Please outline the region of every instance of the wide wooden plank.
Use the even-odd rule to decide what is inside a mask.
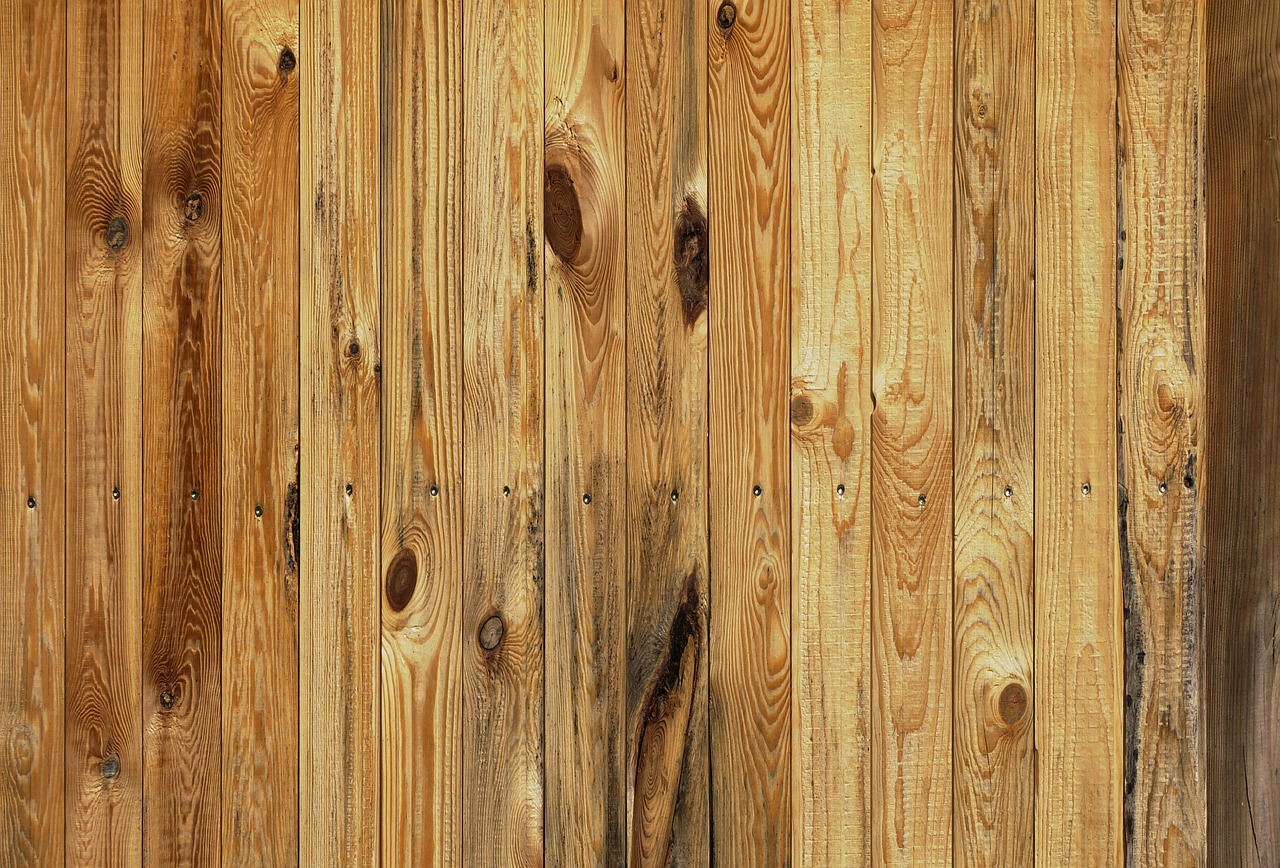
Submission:
[[[463,43],[463,369],[464,498],[463,663],[463,860],[468,866],[543,864],[543,604],[544,588],[543,371],[543,24],[540,6],[479,0],[469,4]]]
[[[549,864],[625,865],[625,780],[626,740],[623,729],[626,560],[626,293],[624,4],[619,0],[548,0],[544,5],[544,258],[547,284],[545,336],[546,564],[549,577],[545,608],[546,860]]]
[[[1207,249],[1204,303],[1206,321],[1203,471],[1182,479],[1203,490],[1201,506],[1206,616],[1204,669],[1208,864],[1260,868],[1280,864],[1280,621],[1280,347],[1280,159],[1280,51],[1280,5],[1270,0],[1218,0],[1209,4],[1205,25],[1207,39],[1206,126]]]
[[[1205,734],[1202,720],[1203,602],[1200,539],[1202,487],[1193,480],[1203,450],[1204,302],[1203,47],[1204,1],[1190,0],[1156,4],[1127,0],[1117,5],[1119,194],[1118,303],[1120,547],[1124,613],[1124,827],[1126,864],[1133,866],[1205,865]]]
[[[144,858],[151,864],[220,865],[221,729],[221,404],[220,297],[221,275],[221,4],[212,0],[151,0],[144,4],[143,63],[143,315],[144,325],[143,472],[144,586],[143,631],[144,785]]]
[[[706,172],[707,5],[704,0],[633,0],[626,4],[627,342],[627,555],[626,620],[627,854],[631,866],[708,865],[710,858],[707,619],[709,611],[707,480],[707,300],[709,268]]]
[[[952,802],[952,592],[953,572],[952,503],[952,123],[952,3],[948,0],[875,0],[873,39],[872,169],[873,173],[872,450],[870,505],[872,520],[872,786],[873,858],[876,865],[949,866],[952,852],[951,816]]]
[[[64,435],[64,339],[65,275],[64,236],[66,52],[66,8],[63,2],[30,0],[6,3],[0,13],[5,38],[0,45],[0,118],[0,313],[0,526],[0,661],[0,781],[0,860],[11,866],[61,864],[64,850],[63,755],[64,719]]]
[[[788,415],[790,393],[791,169],[791,7],[772,0],[708,0],[709,292],[709,475],[711,598],[709,630],[712,846],[717,862],[761,866],[788,864],[791,856],[790,453]]]
[[[296,0],[227,0],[223,4],[223,87],[222,480],[223,556],[222,802],[221,833],[224,865],[297,863],[298,795],[298,551],[299,491],[298,468],[298,296],[299,160],[298,7]]]
[[[791,322],[791,455],[793,623],[792,627],[793,725],[792,864],[871,865],[871,676],[870,475],[871,387],[871,4],[834,4],[817,0],[796,0],[792,3],[794,60],[793,95]]]
[[[382,4],[381,153],[380,203],[383,324],[382,387],[382,479],[381,853],[388,864],[430,866],[461,865],[461,608],[462,604],[461,273],[461,36],[463,4],[457,0],[388,0]]]
[[[1033,747],[1034,628],[1033,535],[1034,497],[1034,170],[1035,17],[1032,4],[963,0],[957,5],[955,24],[955,367],[955,628],[953,676],[955,775],[955,863],[968,866],[1031,865],[1034,852],[1035,771]]]
[[[379,477],[380,465],[379,102],[380,37],[378,4],[306,0],[301,7],[299,51],[301,154],[300,331],[301,391],[300,561],[300,752],[299,857],[302,865],[378,865],[379,853],[379,659],[381,592]]]
[[[67,8],[67,151],[66,276],[66,477],[67,481],[66,688],[66,865],[137,865],[142,858],[142,458],[143,295],[142,290],[142,9],[139,3],[71,0]]]
[[[1035,488],[1036,662],[1035,717],[1038,785],[1035,827],[1037,865],[1112,866],[1122,863],[1122,625],[1117,516],[1116,339],[1116,258],[1115,15],[1111,5],[1088,6],[1067,0],[1045,0],[1037,5],[1036,66],[1036,469]]]

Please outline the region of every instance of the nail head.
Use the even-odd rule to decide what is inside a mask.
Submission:
[[[752,492],[755,497],[760,497],[762,493],[762,487],[757,483],[753,488]]]

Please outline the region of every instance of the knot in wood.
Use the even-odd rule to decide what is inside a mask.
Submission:
[[[399,612],[405,609],[411,599],[416,588],[418,568],[415,552],[406,548],[396,554],[388,569],[385,585],[385,590],[388,603],[393,612]]]
[[[174,707],[176,700],[175,694],[169,689],[161,690],[159,697],[159,703],[161,707],[167,710],[171,709]]]
[[[727,31],[732,28],[736,20],[737,11],[736,6],[731,0],[724,0],[719,7],[717,13],[717,23],[721,29]]]
[[[113,779],[119,774],[119,760],[115,757],[108,757],[104,759],[101,768],[101,773],[103,778],[108,780]]]
[[[565,167],[557,165],[547,167],[545,176],[544,219],[546,237],[553,251],[560,260],[566,263],[573,263],[580,249],[583,232],[581,209],[574,183]]]
[[[293,51],[289,47],[285,47],[280,54],[278,62],[278,68],[281,73],[286,75],[296,68],[296,57]]]
[[[813,404],[810,398],[805,395],[798,395],[792,398],[790,408],[792,423],[799,427],[803,427],[807,425],[812,421],[814,414]]]
[[[1020,723],[1025,715],[1028,705],[1028,697],[1025,689],[1020,683],[1010,683],[1003,688],[998,698],[998,713],[1001,721],[1005,726],[1012,727]]]
[[[687,326],[692,327],[707,307],[709,276],[708,221],[696,199],[687,196],[684,205],[677,217],[674,239],[673,262],[677,283],[680,289],[683,312]]]
[[[487,652],[492,652],[497,648],[505,633],[505,625],[500,615],[494,613],[484,621],[479,631],[478,640],[482,648]]]
[[[114,250],[119,250],[123,248],[127,240],[128,232],[128,228],[127,223],[123,217],[117,216],[110,221],[107,227],[106,234],[106,240],[108,247]]]
[[[199,220],[203,212],[203,200],[201,195],[196,191],[187,196],[184,202],[184,216],[187,221],[193,223]]]

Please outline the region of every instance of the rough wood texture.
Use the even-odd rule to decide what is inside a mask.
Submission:
[[[464,559],[463,600],[463,859],[470,866],[543,864],[543,588],[544,584],[543,449],[543,24],[540,7],[479,0],[469,5],[463,45],[463,303]]]
[[[791,121],[791,4],[764,0],[708,0],[709,284],[709,470],[711,599],[709,627],[712,845],[716,860],[735,865],[788,865],[791,855],[790,453],[788,415],[790,391]]]
[[[224,69],[222,354],[223,556],[222,804],[221,833],[224,865],[297,863],[298,793],[298,523],[299,517],[298,347],[299,109],[297,0],[226,0],[223,5]]]
[[[1066,0],[1048,0],[1037,6],[1036,215],[1036,627],[1035,742],[1039,757],[1035,831],[1037,865],[1114,866],[1121,863],[1122,631],[1118,548],[1115,337],[1116,279],[1115,19],[1113,6],[1086,6]]]
[[[709,590],[707,506],[707,297],[709,269],[706,173],[707,7],[705,0],[633,0],[627,3],[627,406],[628,576],[626,599],[627,854],[631,866],[706,865],[710,861],[709,754],[707,711]]]
[[[886,865],[938,866],[951,864],[952,836],[948,818],[952,807],[951,679],[952,617],[952,45],[953,9],[950,0],[911,3],[900,0],[874,0],[873,73],[873,324],[871,516],[872,522],[872,611],[874,687],[872,694],[872,781],[874,862]]]
[[[1032,4],[963,0],[956,6],[955,111],[956,158],[955,293],[955,657],[953,666],[955,778],[955,863],[966,866],[1033,865],[1036,782],[1034,760],[1034,312],[1034,127],[1035,18]]]
[[[67,7],[67,48],[66,371],[67,582],[66,587],[66,865],[141,865],[143,773],[142,762],[142,371],[142,21],[140,4],[73,0]]]
[[[792,637],[792,865],[871,865],[871,635],[870,580],[871,280],[871,10],[869,4],[833,4],[816,0],[793,0],[793,95],[791,319],[791,493],[793,612]]]
[[[626,559],[626,205],[624,35],[626,18],[623,0],[548,0],[544,5],[544,259],[546,271],[546,561],[548,577],[544,647],[546,663],[546,862],[567,865],[625,865],[625,781],[626,739],[623,728]]]
[[[1259,868],[1280,864],[1280,611],[1280,363],[1280,151],[1280,5],[1268,0],[1215,0],[1206,19],[1208,49],[1206,158],[1207,216],[1205,425],[1203,471],[1191,481],[1203,487],[1203,535],[1207,625],[1205,639],[1208,864]]]
[[[461,272],[460,200],[461,164],[461,1],[388,0],[382,3],[381,151],[382,397],[382,473],[381,856],[388,865],[461,866],[461,607],[462,603]]]
[[[212,0],[154,0],[144,5],[143,64],[143,260],[144,392],[143,519],[144,599],[143,603],[144,860],[157,865],[220,865],[221,775],[221,399],[220,300],[221,278],[221,4]],[[184,63],[174,63],[176,46],[180,46]]]
[[[379,549],[380,306],[379,301],[379,18],[377,4],[305,0],[301,10],[300,46],[301,184],[301,452],[300,727],[300,862],[304,865],[377,865],[379,853],[379,660],[381,593]]]
[[[1195,481],[1203,440],[1204,312],[1203,288],[1204,216],[1202,55],[1204,0],[1183,0],[1160,4],[1129,0],[1118,4],[1119,248],[1118,346],[1120,547],[1125,621],[1124,835],[1126,864],[1133,866],[1205,865],[1205,745],[1202,723],[1203,618],[1200,537],[1202,486]]]
[[[64,850],[64,529],[67,515],[64,509],[64,308],[66,304],[64,238],[66,51],[66,8],[63,2],[20,0],[0,8],[0,27],[5,35],[0,47],[0,118],[0,386],[0,614],[0,757],[0,863],[10,866],[62,864]]]

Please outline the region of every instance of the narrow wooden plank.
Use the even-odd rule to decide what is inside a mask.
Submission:
[[[955,862],[964,866],[1031,865],[1034,861],[1035,770],[1033,737],[1034,637],[1034,170],[1035,18],[1032,4],[960,0],[955,19],[955,368],[955,627],[953,680],[955,773]]]
[[[788,408],[790,395],[791,119],[791,4],[759,0],[708,0],[709,266],[709,475],[711,598],[709,630],[712,846],[717,862],[758,866],[787,865],[791,856],[791,701],[790,466]]]
[[[387,864],[431,866],[462,865],[461,852],[461,608],[462,604],[461,271],[461,47],[463,3],[458,0],[384,0],[381,15],[381,250],[383,350],[382,482],[381,851]]]
[[[142,857],[142,426],[143,324],[142,261],[142,5],[137,3],[72,0],[67,6],[66,343],[67,388],[66,397],[67,566],[66,603],[66,864],[138,866]]]
[[[1280,225],[1275,204],[1280,198],[1280,89],[1280,5],[1270,0],[1218,0],[1210,4],[1205,24],[1207,44],[1206,186],[1208,190],[1205,294],[1206,350],[1203,471],[1189,476],[1202,495],[1204,582],[1206,597],[1204,732],[1207,740],[1207,864],[1260,868],[1280,864],[1280,633],[1280,359]]]
[[[553,579],[545,596],[546,861],[550,864],[625,865],[624,643],[626,572],[626,295],[624,3],[620,0],[548,0],[544,5],[544,258],[547,280],[545,346],[547,572]]]
[[[1122,863],[1122,623],[1119,561],[1116,408],[1116,259],[1115,7],[1078,4],[1069,0],[1044,0],[1037,6],[1036,65],[1036,477],[1035,481],[1036,669],[1035,739],[1037,751],[1036,864],[1110,867]]]
[[[707,621],[709,605],[707,482],[707,299],[709,268],[706,172],[707,5],[705,0],[633,0],[626,4],[627,342],[627,558],[626,619],[627,852],[630,866],[707,865],[710,860]]]
[[[301,417],[300,541],[301,547],[300,628],[300,756],[299,853],[301,865],[377,865],[379,861],[379,660],[381,593],[379,478],[380,462],[379,112],[380,38],[378,4],[308,0],[302,5],[299,42],[301,173],[300,309]]]
[[[1204,0],[1180,0],[1161,5],[1129,0],[1118,4],[1117,30],[1119,171],[1118,321],[1119,367],[1119,534],[1124,606],[1124,835],[1127,866],[1206,865],[1205,739],[1202,721],[1203,625],[1200,491],[1193,478],[1203,450],[1204,300],[1204,180],[1202,168]]]
[[[63,2],[30,0],[6,3],[0,13],[5,38],[0,46],[0,118],[0,299],[0,497],[0,660],[0,777],[0,832],[6,865],[54,865],[62,862],[64,849],[63,756],[64,721],[64,498],[65,274],[64,237],[66,50],[66,8]]]
[[[143,546],[144,567],[143,644],[144,772],[144,858],[149,864],[220,865],[221,775],[221,401],[220,300],[221,278],[221,4],[212,0],[149,0],[144,4],[143,65],[143,274],[144,367]]]
[[[870,490],[872,522],[872,783],[873,861],[878,865],[949,866],[952,854],[952,812],[952,584],[953,580],[952,403],[953,386],[952,207],[953,7],[951,1],[874,0],[872,140],[873,202],[872,464]]]
[[[222,457],[223,568],[222,793],[221,835],[224,865],[298,863],[298,447],[298,296],[299,160],[298,0],[225,0],[222,9],[224,106],[223,110]]]
[[[463,354],[464,509],[463,654],[463,857],[465,865],[542,865],[544,849],[543,738],[544,681],[543,330],[543,23],[540,6],[474,0],[463,29]]]
[[[871,624],[870,525],[871,339],[871,5],[795,0],[792,5],[794,58],[793,95],[791,327],[791,455],[793,623],[792,632],[793,686],[792,864],[866,866],[871,865]]]

